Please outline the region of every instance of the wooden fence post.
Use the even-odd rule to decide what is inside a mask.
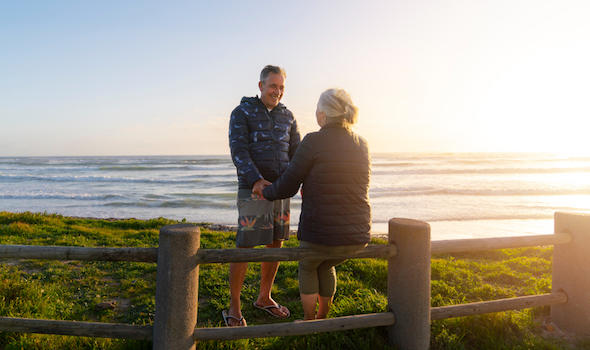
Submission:
[[[590,336],[590,215],[556,212],[554,218],[554,227],[555,233],[565,232],[570,234],[572,238],[571,243],[555,245],[554,249],[552,283],[553,292],[564,291],[568,297],[567,303],[551,306],[551,317],[554,324],[563,331],[570,332],[580,336]]]
[[[157,350],[172,349],[178,350],[195,349],[196,345],[193,336],[197,320],[198,276],[198,267],[196,257],[200,244],[200,231],[198,227],[189,224],[163,226],[160,231],[158,253],[156,291],[156,307],[153,334],[153,349]]]
[[[388,327],[389,343],[400,348],[413,350],[428,349],[430,344],[430,302],[431,259],[430,226],[424,222],[415,220],[394,218],[389,221],[389,243],[397,245],[398,254],[388,260],[388,309],[395,314],[395,324]]]

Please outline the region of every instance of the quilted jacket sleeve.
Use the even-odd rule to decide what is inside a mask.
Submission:
[[[291,197],[297,193],[301,184],[313,166],[313,148],[311,145],[311,139],[308,134],[299,145],[288,167],[285,171],[272,185],[265,188],[263,192],[265,199],[273,201],[272,200],[282,199]]]
[[[229,128],[229,143],[232,160],[237,169],[239,175],[246,178],[250,187],[252,187],[255,182],[263,178],[251,158],[249,151],[249,135],[246,111],[240,105],[231,113]]]

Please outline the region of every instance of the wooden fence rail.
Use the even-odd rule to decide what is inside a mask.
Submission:
[[[108,248],[100,247],[92,248],[86,247],[42,246],[10,245],[0,245],[0,258],[35,259],[60,260],[104,261],[123,261],[146,262],[157,262],[157,254],[158,248]]]
[[[196,328],[193,335],[195,340],[232,340],[249,338],[305,335],[323,332],[338,331],[354,329],[393,325],[395,322],[394,314],[390,312],[383,313],[378,313],[348,316],[302,322],[302,321],[267,324],[244,327],[232,327],[231,329],[226,327],[204,328]]]
[[[458,317],[512,310],[515,310],[550,305],[562,304],[567,302],[567,295],[562,292],[544,294],[502,299],[490,301],[478,302],[456,305],[437,307],[431,308],[431,320],[437,320]]]
[[[93,248],[81,247],[44,246],[8,245],[0,245],[0,258],[33,259],[61,260],[102,261],[157,262],[158,248],[105,248],[99,247]],[[289,261],[296,261],[307,258],[312,257],[314,253],[311,249],[303,248],[277,248],[255,249],[239,249],[199,249],[195,256],[197,264],[240,262]],[[395,245],[371,245],[353,255],[340,255],[332,253],[325,256],[335,259],[344,258],[387,258],[395,256],[397,252]]]
[[[94,248],[82,247],[9,245],[0,245],[0,258],[67,260],[98,261],[157,262],[158,248],[108,248],[98,247]],[[571,243],[571,235],[567,233],[558,233],[551,235],[539,235],[492,238],[445,240],[431,242],[431,253],[436,254],[469,252],[496,249],[500,249]],[[288,261],[296,261],[311,257],[313,253],[310,249],[300,248],[236,249],[199,249],[196,255],[196,264],[243,262]],[[376,245],[368,246],[354,255],[343,256],[335,254],[328,255],[331,258],[391,258],[397,254],[397,247],[393,245]]]
[[[430,241],[430,227],[427,223],[408,219],[390,219],[388,245],[369,246],[350,258],[384,258],[388,260],[388,312],[340,317],[323,320],[292,322],[241,327],[196,328],[198,295],[198,270],[199,264],[262,261],[296,261],[312,256],[310,250],[299,248],[234,249],[200,249],[200,232],[198,227],[185,224],[166,226],[161,229],[159,248],[103,248],[0,245],[0,258],[157,262],[156,311],[154,326],[142,326],[88,322],[45,320],[0,317],[0,330],[7,331],[115,338],[153,339],[154,349],[194,349],[196,341],[216,339],[224,340],[259,337],[301,335],[322,332],[382,326],[386,327],[390,343],[402,349],[427,349],[430,341],[430,321],[434,320],[549,305],[554,323],[562,329],[583,336],[590,335],[590,301],[585,294],[590,288],[590,215],[555,213],[555,234],[517,237]],[[553,264],[553,293],[430,308],[430,255],[533,246],[555,245]],[[341,257],[334,254],[328,257]]]
[[[567,233],[556,233],[552,235],[547,234],[543,235],[538,235],[511,237],[481,238],[477,239],[461,239],[453,240],[433,241],[431,244],[431,254],[437,254],[470,252],[497,249],[517,248],[570,243],[572,239],[571,235]]]
[[[306,248],[270,248],[258,249],[236,248],[234,249],[200,249],[196,255],[198,264],[217,263],[244,262],[285,261],[296,261],[315,256],[313,251]],[[394,257],[397,253],[397,247],[394,245],[370,245],[353,255],[340,255],[333,253],[326,254],[327,258],[337,259],[342,258],[348,259],[351,258],[387,258]]]
[[[32,333],[51,334],[93,337],[140,339],[152,340],[153,326],[143,326],[115,323],[88,322],[34,319],[4,317],[0,317],[0,329],[3,331]]]

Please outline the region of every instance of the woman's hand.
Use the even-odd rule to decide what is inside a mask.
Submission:
[[[272,184],[268,181],[264,179],[259,179],[261,180],[256,181],[253,187],[252,192],[252,197],[255,198],[263,199],[264,197],[262,192],[264,188]]]

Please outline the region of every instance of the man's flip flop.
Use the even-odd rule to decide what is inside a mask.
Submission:
[[[276,304],[265,306],[261,306],[256,303],[257,302],[253,302],[253,306],[258,309],[262,310],[266,312],[272,316],[278,318],[286,318],[290,317],[290,312],[285,306],[285,309],[287,314],[284,316],[279,315],[272,312],[272,309],[278,309],[280,310],[284,307],[278,303]]]
[[[227,311],[226,310],[222,310],[222,316],[226,326],[229,327],[235,327],[246,326],[245,320],[244,317],[238,318],[234,316],[229,315]],[[239,322],[239,325],[234,326],[230,326],[228,321],[229,319],[233,319]]]

